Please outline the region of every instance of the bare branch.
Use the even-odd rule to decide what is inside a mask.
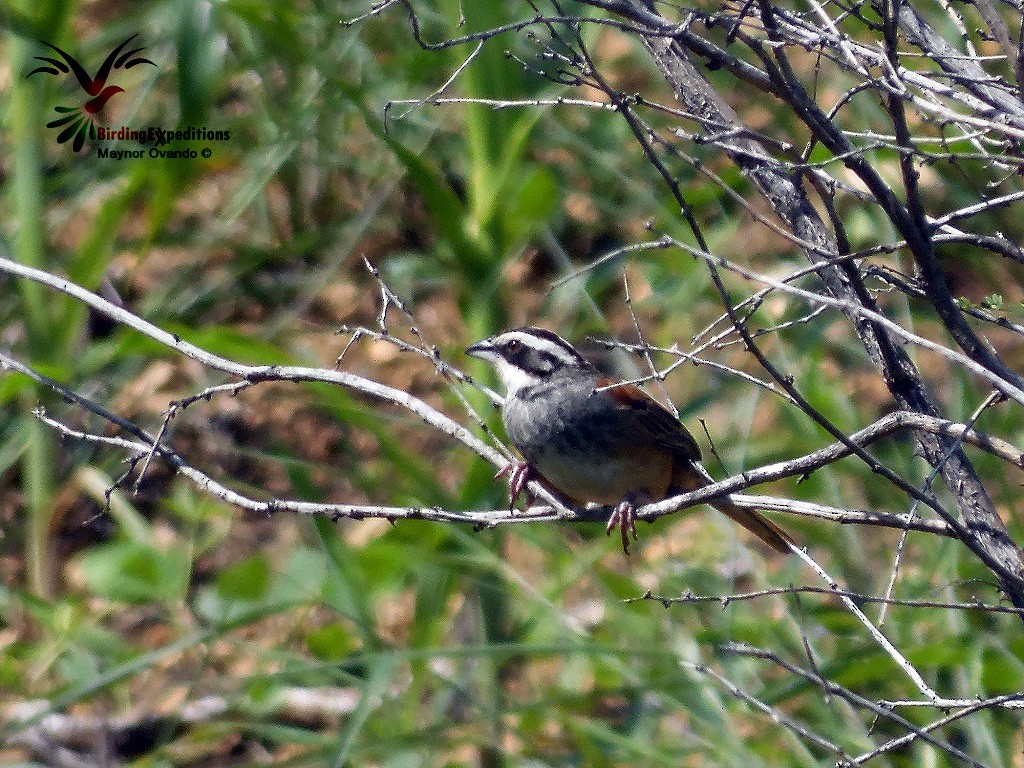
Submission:
[[[712,603],[726,607],[732,603],[757,600],[768,597],[806,594],[847,597],[859,603],[926,609],[973,611],[996,614],[1000,613],[1018,615],[1024,614],[1024,609],[1000,605],[987,604],[979,601],[956,603],[941,601],[890,598],[822,587],[791,585],[787,587],[771,588],[750,592],[719,595],[697,595],[687,591],[677,597],[657,596],[648,591],[640,597],[626,599],[625,602],[651,601],[661,603],[666,609],[674,605]]]

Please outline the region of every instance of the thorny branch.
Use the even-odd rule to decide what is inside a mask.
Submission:
[[[768,597],[807,594],[827,596],[845,596],[864,604],[881,604],[911,608],[977,611],[1021,615],[1024,611],[1010,606],[988,604],[978,601],[956,603],[944,601],[889,598],[862,594],[827,588],[807,586],[791,586],[765,589],[753,592],[716,595],[697,595],[689,591],[675,597],[653,595],[650,590],[640,597],[627,599],[626,602],[653,601],[661,604],[666,608],[674,605],[694,603],[713,603],[725,607],[734,603],[756,600]]]

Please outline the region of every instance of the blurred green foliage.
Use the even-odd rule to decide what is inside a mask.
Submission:
[[[124,470],[117,453],[60,441],[30,413],[39,402],[68,420],[103,428],[18,376],[0,378],[0,473],[4,580],[0,592],[0,705],[30,699],[111,715],[140,708],[163,712],[212,691],[228,697],[230,715],[161,744],[137,765],[248,764],[261,752],[300,766],[819,765],[831,755],[801,742],[692,666],[703,663],[856,755],[889,731],[808,682],[721,648],[735,642],[771,649],[823,674],[874,699],[910,697],[910,685],[838,604],[811,596],[671,607],[623,600],[641,595],[722,594],[808,580],[796,563],[748,551],[736,530],[707,509],[642,530],[641,554],[628,563],[597,527],[514,526],[485,533],[428,523],[374,524],[246,516],[155,468],[135,496],[103,493]],[[12,3],[4,12],[0,245],[18,261],[62,274],[96,291],[108,280],[135,312],[201,346],[245,362],[331,365],[346,341],[333,333],[341,323],[374,323],[376,288],[360,261],[367,254],[454,363],[465,343],[509,324],[540,321],[578,339],[589,332],[629,334],[619,260],[549,293],[551,280],[641,233],[647,218],[689,241],[669,198],[618,116],[581,108],[419,104],[472,58],[448,94],[468,98],[547,99],[571,93],[517,64],[537,59],[537,48],[523,35],[433,52],[420,49],[397,11],[350,28],[339,23],[366,9],[353,3],[265,3],[248,0],[80,3]],[[379,409],[334,387],[269,388],[191,408],[171,436],[182,452],[246,492],[316,499],[481,508],[506,503],[491,470],[403,414]],[[4,279],[0,316],[6,343],[37,369],[156,431],[168,402],[221,380],[37,285]],[[47,39],[91,63],[136,31],[159,66],[122,95],[117,119],[125,125],[203,125],[232,132],[209,159],[114,161],[56,145],[50,109],[67,84],[24,76]],[[891,608],[885,632],[943,691],[994,694],[1024,688],[1019,622],[1014,617]],[[668,381],[689,425],[704,417],[728,470],[799,455],[826,442],[801,413],[730,377],[688,367]],[[800,324],[766,341],[810,401],[843,428],[856,429],[887,409],[857,347],[827,324]],[[689,337],[721,313],[702,265],[676,252],[649,251],[626,268],[644,331],[659,344]],[[956,543],[910,535],[896,592],[902,598],[998,600],[987,572]],[[792,529],[854,590],[882,591],[896,535],[793,522]],[[680,164],[684,190],[713,243],[761,265],[801,266],[782,244],[752,242],[734,200]],[[840,506],[903,509],[907,502],[850,459],[778,492]],[[356,692],[355,709],[320,729],[276,718],[276,701],[292,686],[335,686]],[[529,13],[517,4],[443,1],[421,17],[429,40],[490,28]],[[974,745],[980,760],[1007,765],[1020,748],[1017,718],[990,711],[945,730],[946,739]],[[425,363],[373,358],[373,347],[351,365],[414,385],[447,411],[465,417]],[[645,58],[590,29],[591,43],[608,46],[614,76],[658,87]],[[902,439],[877,445],[877,458],[908,477],[927,474]],[[1020,297],[987,284],[961,290],[991,312],[1018,302]],[[945,758],[921,742],[878,763],[946,765]],[[994,410],[982,426],[1004,435],[1022,435],[1019,418]],[[973,385],[953,376],[943,394],[969,412]],[[804,308],[786,305],[759,313],[764,326],[800,317]],[[851,236],[873,239],[878,223],[851,210]],[[991,492],[1008,509],[1019,495],[1018,480],[1006,477]],[[739,172],[718,170],[742,195],[751,192]],[[747,362],[735,347],[720,359],[741,368]],[[1001,475],[995,459],[981,458],[984,477]]]

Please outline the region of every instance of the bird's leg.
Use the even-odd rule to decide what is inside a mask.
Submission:
[[[615,528],[619,528],[624,554],[628,555],[630,537],[637,540],[635,511],[637,506],[651,502],[650,495],[642,491],[632,491],[625,496],[614,509],[609,519],[606,530],[606,535],[610,535]]]
[[[608,536],[616,528],[620,529],[621,540],[624,554],[629,555],[629,537],[637,538],[635,526],[635,507],[629,500],[623,500],[614,508],[607,525],[606,532]]]
[[[509,479],[510,508],[524,491],[527,490],[526,502],[529,507],[536,498],[526,488],[528,482],[538,476],[532,466],[526,462],[513,461],[501,468],[494,476],[496,480],[507,475]]]

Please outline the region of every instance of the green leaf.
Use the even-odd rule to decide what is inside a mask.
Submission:
[[[220,597],[227,599],[253,601],[263,598],[268,592],[271,581],[270,577],[271,565],[268,558],[260,552],[224,569],[217,578],[217,587]]]
[[[275,581],[271,593],[271,598],[278,602],[307,602],[316,598],[323,586],[326,576],[326,559],[322,553],[305,547],[298,547],[292,553],[283,570]]]
[[[320,627],[306,635],[306,644],[311,653],[317,658],[324,661],[337,661],[345,658],[359,646],[350,630],[342,623],[334,622]]]
[[[90,590],[95,594],[112,600],[132,603],[174,601],[184,599],[192,567],[187,552],[175,546],[163,552],[155,547],[131,541],[116,541],[89,549],[79,558],[83,573]]]
[[[352,619],[359,631],[362,643],[367,647],[376,648],[383,644],[377,634],[369,584],[353,551],[339,534],[329,518],[319,517],[314,520],[315,529],[320,541],[327,565],[327,573],[323,585],[322,597],[325,604],[338,613]]]
[[[560,198],[560,188],[554,174],[547,167],[536,167],[524,180],[516,193],[509,202],[504,219],[512,239],[523,239],[535,232],[541,225],[547,222],[557,209]]]
[[[295,362],[284,353],[281,346],[262,340],[253,334],[226,326],[212,326],[197,328],[164,324],[164,329],[212,353],[247,364],[258,365],[290,364]]]

